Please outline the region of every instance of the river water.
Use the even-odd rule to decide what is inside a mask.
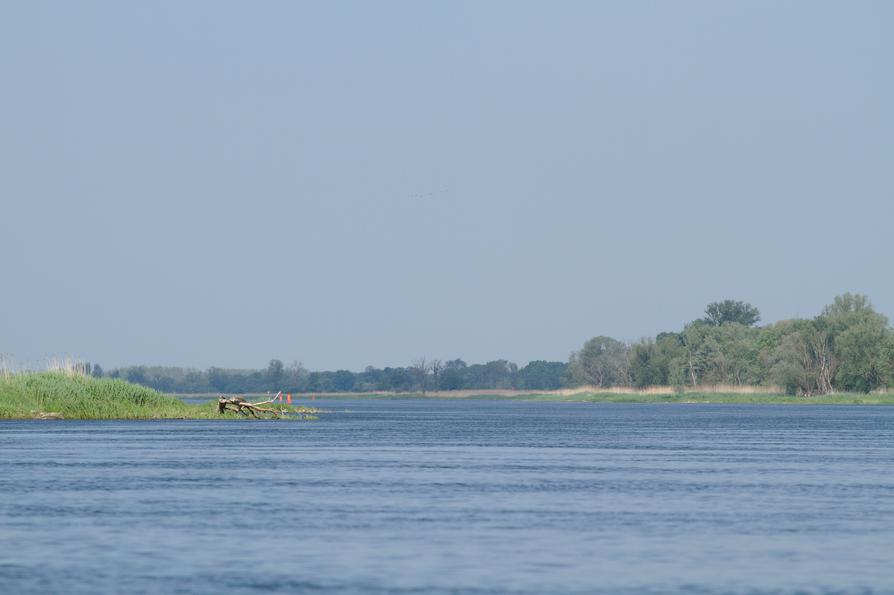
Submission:
[[[894,407],[848,406],[666,405],[427,400],[316,401],[330,412],[313,422],[193,421],[101,422],[0,421],[0,593],[252,593],[261,591],[355,593],[894,593]]]

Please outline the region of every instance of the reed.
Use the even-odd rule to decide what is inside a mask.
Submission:
[[[4,354],[0,354],[0,380],[8,380],[14,373],[15,369],[13,361],[9,357]]]
[[[76,365],[63,362],[59,367],[50,371],[8,373],[0,376],[0,419],[24,419],[54,417],[69,419],[224,419],[242,418],[235,415],[218,415],[216,401],[199,404],[188,404],[172,396],[118,379],[89,377]],[[286,411],[301,415],[289,416],[290,419],[310,419],[315,410],[301,408],[283,407]]]
[[[79,359],[70,356],[54,357],[46,361],[46,371],[57,372],[69,377],[82,376],[87,376],[87,364]]]

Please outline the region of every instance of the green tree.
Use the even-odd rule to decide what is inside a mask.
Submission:
[[[281,387],[281,383],[283,378],[284,366],[282,361],[277,359],[271,359],[265,372],[265,378],[268,390],[279,390]]]
[[[482,371],[482,378],[484,387],[496,389],[505,388],[513,388],[514,381],[514,377],[517,372],[517,366],[513,363],[501,359],[487,362]]]
[[[658,364],[657,348],[654,340],[647,339],[633,345],[630,351],[630,379],[633,386],[641,388],[666,384],[668,379]]]
[[[844,390],[869,392],[885,384],[889,376],[889,365],[886,359],[888,338],[890,331],[886,325],[880,324],[877,319],[866,319],[851,326],[837,337],[835,347],[840,363],[835,381],[836,387]]]
[[[355,382],[354,374],[347,370],[338,370],[333,375],[331,382],[331,386],[332,390],[340,392],[345,392],[353,390]]]
[[[882,356],[886,384],[889,388],[894,382],[894,333],[889,330]]]
[[[552,362],[541,360],[530,361],[526,366],[518,370],[519,388],[539,390],[554,390],[562,387],[562,378],[567,368],[567,364],[563,362]]]
[[[207,370],[208,384],[213,388],[215,392],[224,393],[230,392],[229,390],[229,377],[222,368],[212,367]]]
[[[846,293],[835,298],[833,303],[827,306],[817,320],[820,325],[827,329],[831,338],[833,353],[837,366],[833,381],[836,390],[868,392],[882,386],[887,382],[889,367],[886,358],[886,345],[889,339],[890,331],[887,318],[874,310],[870,301],[866,295]]]
[[[128,369],[126,375],[126,381],[147,386],[148,382],[146,375],[146,370],[144,366],[135,366]]]
[[[848,292],[835,297],[832,304],[826,305],[821,315],[831,319],[833,319],[837,317],[863,313],[874,313],[871,302],[867,296],[860,294],[852,294]]]
[[[440,388],[444,390],[458,390],[466,387],[465,380],[465,376],[467,365],[462,359],[455,359],[446,362],[440,376]]]
[[[415,360],[414,360],[409,368],[416,384],[417,390],[420,390],[423,396],[425,395],[428,385],[428,377],[430,369],[430,362],[423,356]]]
[[[572,354],[569,360],[569,373],[573,384],[589,384],[599,387],[605,387],[629,384],[628,348],[625,344],[615,339],[604,336],[597,336],[587,341],[581,350]]]
[[[719,355],[715,360],[716,365],[715,374],[717,382],[739,385],[751,385],[758,384],[762,381],[764,374],[761,367],[759,342],[760,330],[743,325],[737,322],[732,322],[714,328],[714,333],[718,347]]]
[[[714,328],[701,320],[688,324],[680,335],[680,339],[683,349],[681,356],[680,366],[685,372],[686,382],[693,387],[710,382],[717,382],[717,378],[712,376],[711,372],[715,371],[717,367],[717,360],[720,356],[720,347],[716,338]]]
[[[294,361],[283,371],[283,388],[288,392],[302,392],[306,390],[309,372],[299,361]]]
[[[727,300],[710,303],[706,308],[704,322],[713,326],[720,326],[727,323],[737,323],[747,327],[756,324],[760,319],[760,313],[758,309],[750,304],[741,301]]]
[[[440,389],[441,374],[444,368],[444,363],[439,359],[433,359],[430,364],[429,367],[431,373],[433,386],[435,391],[441,390]]]
[[[819,318],[812,321],[795,321],[787,328],[790,332],[782,337],[775,354],[771,375],[776,383],[784,387],[787,392],[807,396],[818,394],[825,394],[832,391],[832,382],[839,364],[834,354],[832,337],[825,322]]]

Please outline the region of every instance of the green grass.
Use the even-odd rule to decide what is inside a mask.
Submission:
[[[230,419],[243,417],[236,414],[218,415],[216,400],[200,404],[188,404],[172,396],[118,379],[98,378],[62,372],[34,372],[0,376],[0,419],[31,419],[47,413],[59,414],[66,419]],[[286,407],[287,411],[305,413],[295,418],[308,419],[314,411]]]

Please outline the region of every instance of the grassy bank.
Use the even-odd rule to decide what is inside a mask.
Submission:
[[[199,404],[188,404],[175,397],[163,394],[151,389],[117,379],[88,377],[80,374],[53,371],[45,372],[22,373],[0,376],[0,419],[33,419],[61,417],[67,419],[221,419],[242,417],[234,414],[218,415],[216,401]],[[304,409],[285,407],[287,411],[308,415],[316,412]]]

